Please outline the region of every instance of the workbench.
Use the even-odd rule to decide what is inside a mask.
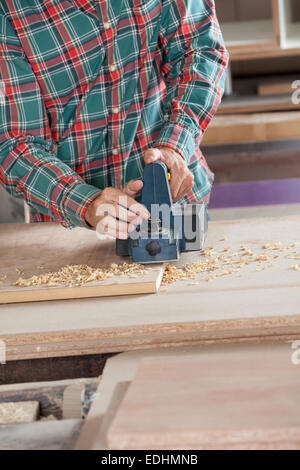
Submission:
[[[300,339],[300,273],[289,268],[296,261],[286,258],[284,251],[274,265],[259,272],[251,265],[241,274],[221,277],[211,282],[192,283],[181,281],[166,288],[161,288],[157,294],[138,295],[0,305],[0,338],[6,345],[7,361],[106,354],[130,350],[178,345],[263,339]],[[280,241],[282,246],[300,241],[300,215],[278,218],[261,218],[246,220],[210,222],[206,246],[213,245],[220,250],[226,245],[238,249],[243,245],[260,253],[264,243]],[[200,253],[189,253],[182,256],[179,263],[193,262],[201,259]],[[65,231],[67,244],[70,231]],[[6,230],[8,226],[2,225],[1,230]],[[73,253],[76,260],[76,246]],[[299,253],[300,246],[294,249]]]

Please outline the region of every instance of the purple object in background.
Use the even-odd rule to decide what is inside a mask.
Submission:
[[[209,209],[218,209],[240,207],[245,207],[284,204],[300,204],[300,178],[294,179],[273,180],[263,181],[259,181],[236,183],[215,184],[212,189]]]

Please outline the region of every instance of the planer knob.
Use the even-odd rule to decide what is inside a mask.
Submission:
[[[161,252],[161,247],[158,241],[153,241],[153,240],[146,245],[146,249],[150,256],[155,256]]]

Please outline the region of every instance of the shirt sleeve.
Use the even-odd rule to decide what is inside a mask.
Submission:
[[[166,93],[164,124],[158,137],[155,141],[154,146],[164,144],[178,151],[185,158],[188,163],[200,144],[203,134],[214,115],[221,101],[225,84],[225,72],[228,62],[228,53],[225,47],[218,21],[213,0],[162,0],[162,10],[160,32],[160,41],[163,52],[163,71],[167,94]]]
[[[37,211],[50,216],[65,227],[84,226],[88,227],[85,221],[85,212],[90,202],[100,193],[99,189],[85,183],[81,177],[57,157],[57,147],[51,136],[51,131],[45,106],[41,92],[30,64],[25,55],[17,36],[7,18],[0,12],[0,182],[10,194],[16,197],[23,196],[28,204]]]

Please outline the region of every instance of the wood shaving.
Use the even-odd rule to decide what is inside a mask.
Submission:
[[[271,245],[268,243],[267,243],[263,245],[263,249],[269,249]]]
[[[137,277],[146,273],[145,266],[137,264],[124,263],[122,264],[113,264],[108,268],[97,268],[86,265],[68,265],[61,268],[56,272],[50,272],[43,274],[35,275],[29,278],[25,279],[21,277],[15,282],[14,286],[24,287],[28,287],[46,285],[50,287],[65,285],[70,287],[77,286],[81,286],[91,282],[99,281],[103,281],[114,276],[118,276],[127,275]]]
[[[221,248],[218,254],[216,251],[216,247],[212,245],[202,250],[201,254],[204,260],[178,267],[168,264],[165,270],[162,281],[162,285],[167,285],[172,284],[178,281],[186,281],[193,280],[188,285],[195,285],[199,283],[198,281],[209,282],[221,277],[234,275],[242,279],[242,274],[236,275],[240,270],[255,263],[254,267],[256,272],[263,272],[267,267],[272,268],[274,260],[281,258],[279,254],[271,254],[272,250],[280,251],[283,255],[283,251],[290,250],[295,244],[286,245],[283,249],[281,241],[276,242],[263,244],[262,249],[271,251],[265,251],[259,254],[255,254],[252,249],[242,245],[238,251],[232,250],[231,252],[229,247]],[[300,265],[293,265],[293,270],[300,270]],[[201,278],[196,277],[200,274],[207,274]]]
[[[295,271],[300,271],[300,266],[296,264],[297,265],[293,265],[292,264],[291,269]]]

